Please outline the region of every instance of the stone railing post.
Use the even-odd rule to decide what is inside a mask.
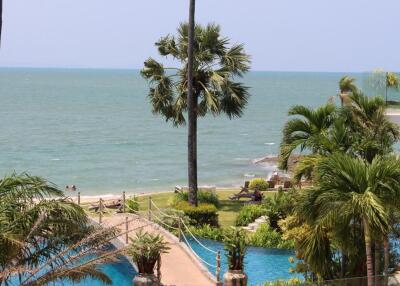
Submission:
[[[124,190],[123,192],[122,199],[123,203],[122,201],[123,205],[123,206],[122,210],[124,214],[126,210],[126,208],[125,210],[126,206],[126,194]]]
[[[103,207],[102,204],[102,200],[100,197],[99,202],[99,206],[98,210],[99,214],[99,224],[103,223],[102,222],[102,211]]]
[[[125,236],[125,241],[127,245],[128,243],[128,232],[129,228],[128,223],[128,217],[125,217],[125,233],[126,231]]]
[[[152,209],[151,202],[151,196],[149,196],[148,203],[148,220],[151,221],[151,207]]]
[[[220,272],[221,268],[220,261],[221,261],[220,256],[220,251],[218,251],[216,257],[216,277],[218,284],[220,281]]]

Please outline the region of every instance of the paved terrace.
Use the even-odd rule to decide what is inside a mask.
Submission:
[[[179,239],[155,223],[148,220],[142,216],[131,214],[122,213],[120,214],[115,214],[109,217],[104,217],[102,220],[102,225],[107,226],[113,226],[118,225],[122,234],[118,239],[121,247],[126,245],[126,226],[125,221],[128,216],[128,229],[133,231],[128,232],[128,237],[134,237],[136,232],[137,232],[141,229],[150,233],[156,233],[162,235],[170,248],[169,253],[162,255],[161,265],[162,285],[174,285],[178,286],[183,285],[199,285],[203,286],[212,285],[217,285],[217,281],[187,246],[185,243],[179,241]]]

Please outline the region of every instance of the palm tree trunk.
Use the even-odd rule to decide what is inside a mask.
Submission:
[[[345,251],[344,250],[340,251],[342,252],[341,262],[340,277],[343,278],[345,277],[346,273],[346,267],[348,259],[348,257]]]
[[[194,48],[194,30],[195,22],[194,24],[195,10],[195,0],[190,0],[189,14],[188,37],[188,74],[187,72],[188,80],[187,105],[188,107],[188,178],[189,194],[188,198],[191,205],[197,206],[197,135],[197,100],[196,96],[193,91],[193,70]]]
[[[373,275],[374,275],[373,268],[373,264],[371,246],[371,238],[370,229],[367,218],[363,218],[364,234],[365,239],[366,257],[367,276],[368,286],[374,286],[374,282]]]
[[[383,272],[385,276],[384,283],[384,285],[387,285],[388,277],[387,279],[389,264],[390,257],[389,250],[389,242],[388,237],[389,236],[385,235],[384,240],[384,267]]]
[[[376,241],[375,244],[375,267],[374,271],[375,277],[375,286],[380,286],[381,276],[380,278],[381,272],[381,243],[378,241]]]

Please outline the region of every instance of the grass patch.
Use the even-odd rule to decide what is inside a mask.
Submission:
[[[228,198],[240,191],[240,188],[233,188],[231,189],[227,189],[217,190],[217,194],[219,198],[221,204],[218,210],[219,219],[218,217],[219,225],[223,228],[236,225],[235,224],[236,217],[241,209],[245,204],[248,199],[242,199],[239,201],[232,201]],[[150,195],[153,201],[159,208],[164,209],[171,207],[170,205],[173,200],[174,194],[173,192],[168,192],[164,193],[159,193],[144,195],[137,196],[137,200],[139,204],[139,211],[146,211],[148,208],[148,199]],[[85,211],[89,212],[92,217],[97,214],[88,210],[89,205],[88,203],[81,207],[83,207]],[[277,192],[267,191],[269,192],[263,192],[265,198],[272,195]],[[109,214],[105,214],[105,217],[109,216]]]

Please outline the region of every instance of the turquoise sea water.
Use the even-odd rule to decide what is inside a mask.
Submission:
[[[186,185],[186,127],[175,128],[158,116],[152,114],[147,98],[148,85],[140,76],[138,71],[116,70],[0,69],[0,111],[2,123],[0,127],[0,176],[14,171],[43,176],[62,187],[68,184],[75,184],[84,196],[119,192],[123,190],[139,192],[170,190],[174,185]],[[251,89],[252,96],[242,118],[233,120],[222,117],[208,117],[199,120],[198,147],[199,181],[200,185],[234,186],[253,176],[266,176],[274,170],[273,166],[262,166],[253,164],[254,159],[277,153],[282,127],[287,118],[287,111],[290,106],[297,104],[316,106],[326,102],[329,98],[337,94],[337,83],[343,73],[307,73],[251,72],[243,80]]]

